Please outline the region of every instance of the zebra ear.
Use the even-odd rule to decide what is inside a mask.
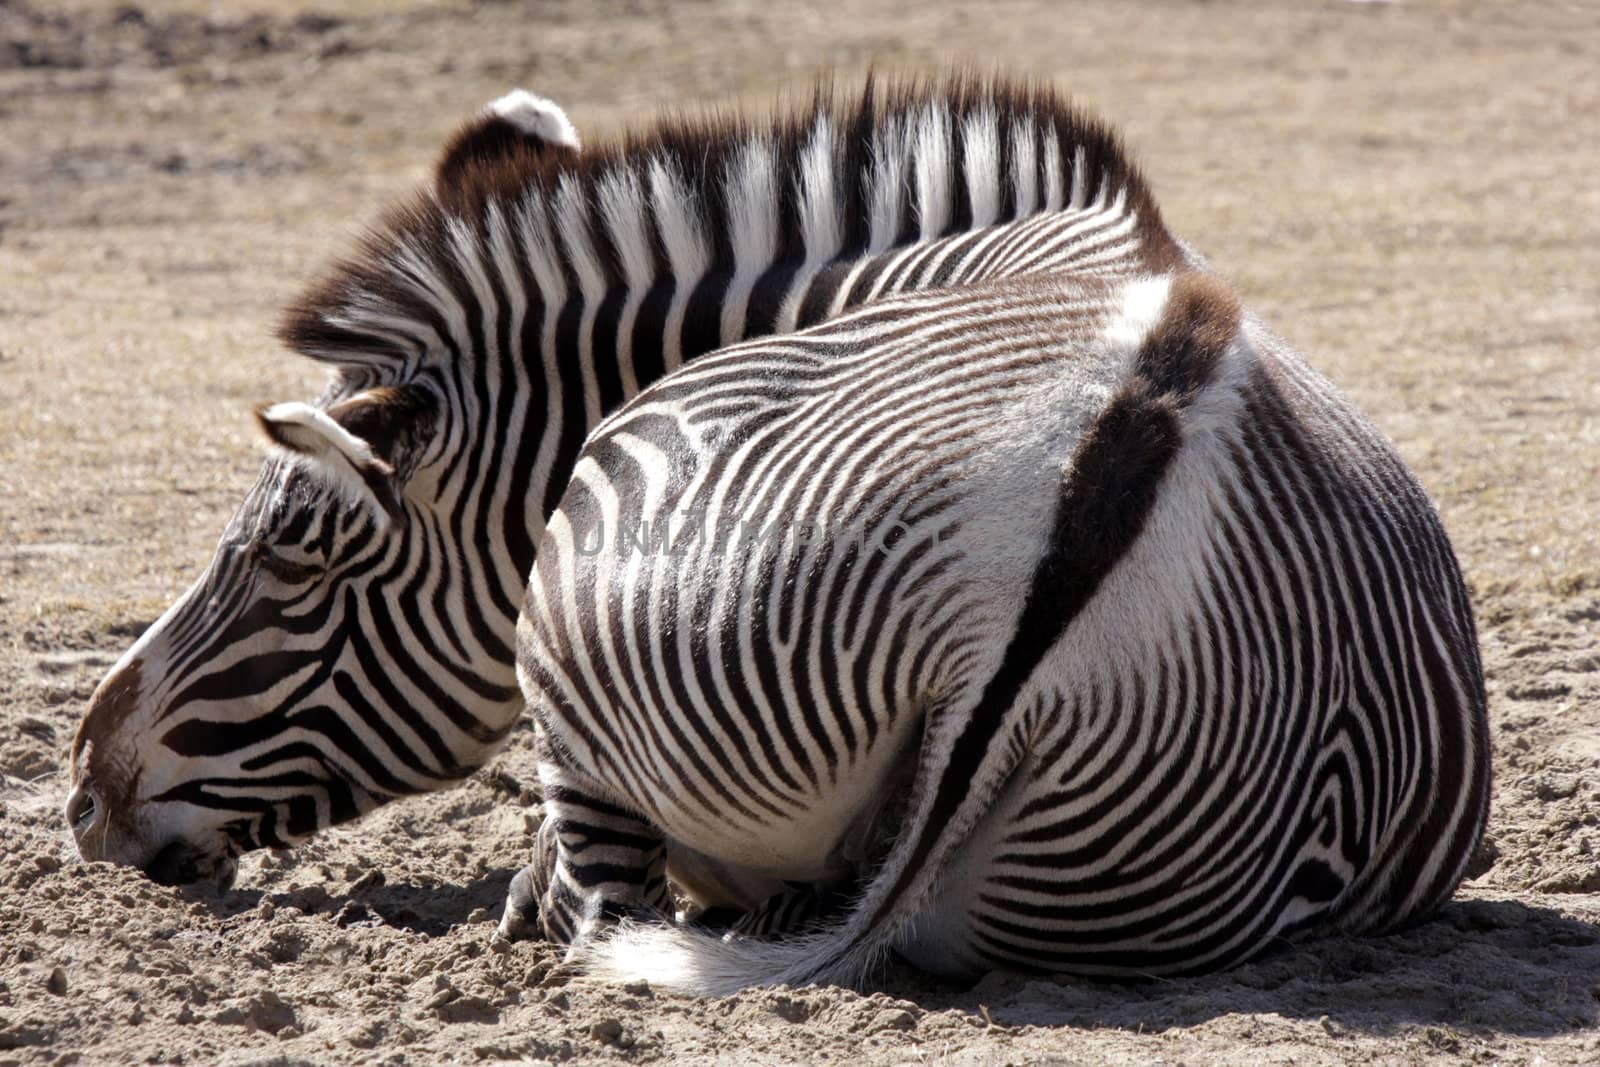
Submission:
[[[518,88],[489,103],[478,130],[501,122],[511,126],[527,139],[544,144],[552,150],[568,149],[575,152],[581,148],[580,140],[575,128],[560,106],[550,100]]]
[[[325,410],[299,402],[281,403],[256,410],[257,424],[271,445],[319,473],[351,498],[372,506],[381,521],[403,521],[405,515],[401,497],[403,482],[396,465],[410,441],[430,420],[431,406],[419,390],[380,388],[363,391]]]
[[[443,204],[458,210],[480,208],[486,197],[504,186],[513,191],[524,189],[529,174],[551,161],[575,158],[580,149],[579,135],[561,108],[551,101],[517,88],[487,105],[483,112],[455,136],[443,153],[436,171],[435,193]]]

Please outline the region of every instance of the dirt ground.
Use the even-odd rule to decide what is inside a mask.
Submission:
[[[1078,1063],[1600,1062],[1600,186],[1594,116],[1600,113],[1600,22],[1585,4],[1328,3],[979,4],[860,0],[834,5],[654,2],[315,5],[186,1],[133,5],[0,1],[0,1064],[558,1061],[911,1064]],[[1218,977],[1134,985],[994,977],[961,989],[898,970],[870,997],[837,990],[761,991],[713,1002],[599,985],[568,973],[550,948],[491,941],[500,900],[537,817],[525,734],[494,767],[457,790],[396,805],[295,852],[251,855],[228,894],[160,888],[131,871],[78,862],[60,818],[66,749],[87,697],[107,666],[196,574],[259,461],[246,417],[253,404],[314,395],[320,373],[270,340],[274,311],[369,218],[425,175],[433,153],[462,117],[515,84],[560,100],[590,140],[667,106],[770,97],[825,67],[924,69],[951,59],[1048,77],[1121,125],[1144,161],[1173,225],[1235,283],[1248,303],[1349,391],[1394,439],[1439,504],[1474,591],[1489,682],[1497,777],[1486,867],[1435,920],[1398,936],[1296,947]]]

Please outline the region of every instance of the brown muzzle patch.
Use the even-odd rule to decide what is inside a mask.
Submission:
[[[140,771],[133,760],[130,739],[122,735],[125,724],[139,706],[142,660],[134,660],[107,677],[96,690],[76,735],[72,751],[72,765],[74,782],[86,777],[98,797],[107,819],[122,824],[131,816]]]

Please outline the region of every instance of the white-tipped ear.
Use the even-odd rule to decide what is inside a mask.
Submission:
[[[511,123],[525,134],[553,145],[576,150],[580,148],[580,140],[575,128],[562,109],[552,101],[518,88],[491,102],[486,108],[487,113]]]
[[[356,469],[375,467],[386,473],[391,473],[387,463],[374,454],[368,443],[352,434],[322,410],[301,402],[285,402],[261,409],[256,414],[263,430],[272,443],[297,454],[321,460],[335,454]]]
[[[257,423],[270,444],[294,457],[342,490],[347,497],[372,505],[380,524],[400,514],[400,504],[392,466],[374,452],[368,442],[353,434],[323,411],[305,403],[286,402],[256,410]]]

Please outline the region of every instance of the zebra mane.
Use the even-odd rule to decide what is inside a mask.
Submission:
[[[407,367],[450,334],[449,309],[471,305],[486,262],[519,274],[537,291],[637,291],[670,276],[730,274],[738,261],[766,256],[773,270],[793,270],[1093,202],[1103,195],[1127,198],[1147,267],[1163,271],[1183,258],[1145,181],[1113,130],[1043,84],[961,74],[880,84],[872,78],[847,96],[820,82],[808,105],[761,117],[712,109],[698,116],[674,116],[592,148],[522,136],[492,111],[465,127],[445,150],[433,183],[387,213],[350,254],[286,309],[277,333],[292,350],[355,370],[399,361]]]

